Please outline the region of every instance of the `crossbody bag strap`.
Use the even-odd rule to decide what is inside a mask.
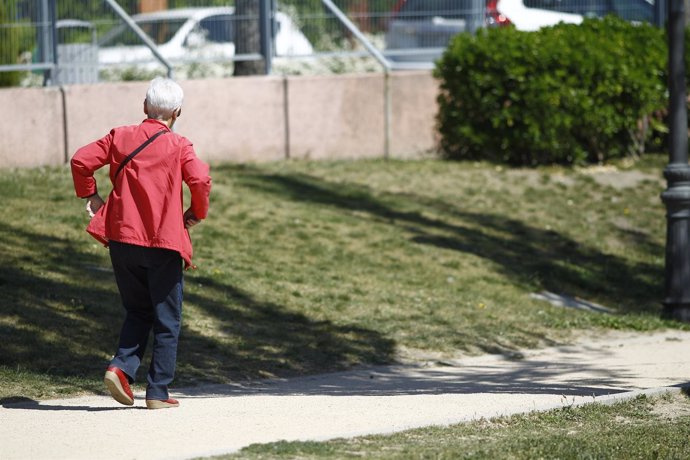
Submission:
[[[119,166],[115,174],[114,178],[116,178],[124,167],[130,161],[139,153],[159,136],[167,132],[167,130],[161,130],[152,136],[126,157]]]

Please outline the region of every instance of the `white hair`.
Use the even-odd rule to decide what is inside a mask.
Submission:
[[[176,82],[171,79],[160,77],[156,77],[150,83],[146,96],[146,101],[149,118],[160,119],[166,120],[172,117],[173,112],[181,108],[184,96],[182,88]]]

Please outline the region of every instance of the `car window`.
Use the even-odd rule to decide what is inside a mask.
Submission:
[[[157,19],[159,20],[137,21],[137,25],[152,39],[155,44],[161,45],[169,41],[186,21],[186,19]],[[127,46],[142,45],[142,40],[137,36],[135,32],[125,25],[121,25],[113,34],[108,36],[107,39],[100,44],[102,46]]]
[[[233,15],[226,14],[210,16],[201,20],[199,26],[204,32],[206,40],[217,43],[225,43],[234,41],[233,30]]]
[[[472,13],[472,0],[407,0],[401,7],[398,13],[398,17],[428,18],[435,16],[446,17],[459,17]]]
[[[654,19],[654,3],[646,0],[612,0],[614,12],[622,18],[631,21],[645,21],[652,22]]]
[[[611,12],[611,8],[608,1],[588,0],[524,0],[525,6],[529,8],[535,8],[567,13],[579,14],[585,17],[602,17]]]

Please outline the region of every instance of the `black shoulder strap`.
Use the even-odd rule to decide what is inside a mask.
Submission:
[[[115,179],[128,162],[132,160],[134,156],[135,156],[156,139],[156,138],[165,133],[169,131],[166,130],[161,130],[152,136],[126,157],[119,166],[114,177]]]

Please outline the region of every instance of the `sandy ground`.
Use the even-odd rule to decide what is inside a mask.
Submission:
[[[608,402],[628,398],[642,391],[653,393],[690,383],[690,332],[668,331],[651,334],[619,333],[596,339],[582,339],[574,345],[526,351],[519,360],[493,355],[433,363],[379,367],[347,372],[284,380],[257,381],[246,385],[220,385],[173,391],[172,396],[181,400],[180,408],[155,411],[145,410],[141,393],[133,407],[123,407],[108,397],[91,396],[68,399],[7,404],[0,407],[0,459],[182,459],[236,451],[250,444],[287,440],[321,440],[367,434],[386,433],[430,425],[446,425],[470,420],[593,402]]]

